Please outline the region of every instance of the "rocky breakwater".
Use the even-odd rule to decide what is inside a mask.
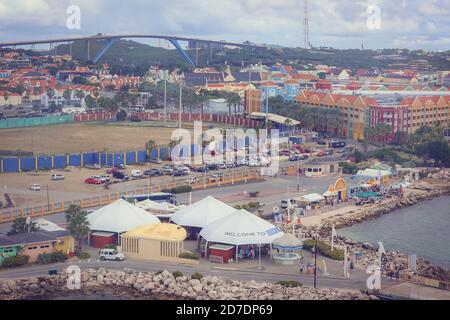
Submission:
[[[0,300],[29,299],[40,297],[51,299],[59,297],[79,295],[92,296],[106,294],[116,296],[125,299],[158,299],[203,300],[367,300],[372,298],[359,291],[332,289],[316,289],[305,287],[289,287],[272,283],[251,281],[247,282],[228,280],[213,276],[196,277],[181,275],[175,276],[167,270],[157,274],[151,273],[144,273],[126,269],[122,271],[112,271],[100,268],[101,269],[88,269],[81,272],[81,290],[69,290],[66,286],[68,275],[64,273],[54,276],[41,277],[19,280],[11,280],[0,282]]]
[[[405,192],[404,197],[398,197],[385,200],[377,204],[362,208],[348,214],[331,217],[323,220],[320,226],[307,227],[302,226],[299,230],[304,238],[312,238],[317,235],[319,239],[330,243],[332,227],[333,225],[337,229],[351,226],[380,216],[391,212],[397,209],[414,205],[421,201],[434,198],[446,194],[450,194],[450,171],[444,173],[437,173],[429,179],[425,179],[410,186]],[[434,266],[428,261],[419,258],[417,262],[417,269],[415,273],[408,270],[408,255],[399,251],[392,251],[387,253],[391,269],[402,271],[403,276],[408,277],[417,275],[432,279],[446,281],[450,281],[450,271],[438,266]],[[368,243],[359,243],[343,237],[338,237],[337,242],[338,246],[347,246],[350,257],[354,257],[354,253],[360,253],[360,258],[357,264],[361,267],[367,267],[371,265],[377,265],[379,258],[377,250],[374,246]]]

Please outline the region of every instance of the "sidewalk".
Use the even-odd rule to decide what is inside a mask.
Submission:
[[[353,214],[359,210],[361,210],[361,207],[358,207],[354,205],[346,205],[346,206],[330,211],[309,216],[302,218],[302,222],[304,226],[309,227],[317,225],[320,225],[322,221],[323,220],[327,218],[339,216],[344,216],[348,214]]]
[[[409,282],[405,282],[381,290],[381,294],[389,295],[394,297],[398,297],[410,299],[423,300],[450,300],[450,291],[446,291],[434,288],[417,285]]]

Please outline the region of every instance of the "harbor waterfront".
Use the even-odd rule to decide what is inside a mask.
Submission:
[[[446,195],[430,200],[421,202],[411,207],[396,210],[390,214],[384,215],[374,220],[366,221],[341,230],[339,234],[353,240],[363,242],[368,242],[375,245],[381,240],[388,250],[399,250],[407,254],[417,254],[418,257],[428,260],[434,264],[439,265],[443,267],[450,268],[450,252],[448,246],[450,242],[450,236],[448,233],[450,226],[450,195]]]

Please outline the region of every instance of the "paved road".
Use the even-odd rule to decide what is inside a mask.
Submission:
[[[171,272],[178,270],[186,274],[191,274],[195,272],[199,272],[205,275],[218,276],[225,278],[234,280],[247,281],[253,280],[263,282],[274,282],[286,280],[289,281],[298,281],[307,286],[313,287],[313,276],[307,276],[278,274],[255,270],[238,270],[231,267],[229,269],[225,268],[210,268],[199,265],[195,266],[181,265],[173,265],[153,263],[124,261],[122,262],[106,262],[95,260],[82,262],[58,264],[39,266],[29,266],[0,272],[0,280],[29,278],[31,277],[47,275],[49,270],[57,269],[59,273],[63,271],[70,265],[78,265],[81,269],[96,268],[102,267],[113,270],[121,270],[128,268],[142,272],[156,272],[162,270],[167,270]],[[318,276],[317,284],[319,288],[334,288],[361,289],[365,289],[365,280],[351,279],[344,279]]]

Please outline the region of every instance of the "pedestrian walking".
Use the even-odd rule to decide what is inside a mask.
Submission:
[[[300,274],[303,274],[304,269],[304,265],[303,261],[300,261],[299,266]]]

